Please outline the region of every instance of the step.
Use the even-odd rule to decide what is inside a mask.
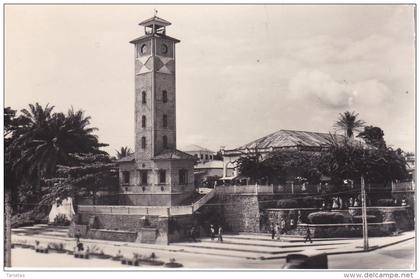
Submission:
[[[222,236],[225,238],[234,238],[245,239],[254,240],[273,241],[271,238],[271,234],[266,234],[254,233],[256,234],[248,233],[241,233],[237,234],[227,234]],[[304,240],[304,236],[286,235],[282,235],[280,238],[286,241],[291,242],[301,242]],[[327,242],[330,241],[348,240],[349,241],[354,239],[352,238],[312,238],[313,241],[318,241],[316,242],[325,241]]]
[[[255,240],[236,238],[225,238],[223,243],[234,244],[253,246],[268,247],[282,248],[286,248],[309,247],[317,247],[326,246],[339,245],[348,244],[352,241],[333,242],[329,243],[318,242],[308,243],[310,242],[304,243],[302,239],[300,244],[295,244],[296,242],[291,243],[287,242],[283,242],[278,240],[270,240],[270,242],[263,240]],[[201,242],[212,243],[216,240],[213,241],[209,238],[200,239]]]

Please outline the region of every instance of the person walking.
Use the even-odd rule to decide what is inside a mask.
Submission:
[[[280,240],[280,235],[281,231],[279,223],[276,223],[275,228],[276,239],[279,240]]]
[[[271,235],[272,240],[274,240],[275,235],[276,231],[275,228],[274,223],[271,223],[270,227]]]
[[[197,242],[196,237],[196,233],[195,226],[192,226],[191,230],[190,231],[190,236],[193,242]]]
[[[222,236],[223,230],[221,225],[219,225],[218,232],[218,240],[219,242],[223,242],[223,238]]]
[[[310,243],[312,243],[311,234],[309,226],[307,226],[307,229],[305,238],[304,242],[305,244],[309,239]]]
[[[212,223],[210,226],[210,232],[211,240],[214,241],[215,235],[215,229]]]

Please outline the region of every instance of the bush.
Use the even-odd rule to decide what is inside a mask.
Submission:
[[[310,223],[315,224],[335,224],[344,223],[345,217],[342,213],[336,212],[327,212],[321,211],[323,212],[315,212],[308,215],[308,219]]]
[[[377,205],[380,206],[394,206],[394,200],[392,199],[380,199],[378,200],[377,201]]]
[[[276,203],[276,207],[281,208],[298,208],[298,202],[295,200],[289,200],[283,199],[285,200],[278,200]]]
[[[70,225],[70,221],[67,218],[65,214],[59,214],[54,218],[54,222],[52,222],[56,225],[61,225],[66,226]]]
[[[302,199],[302,203],[303,207],[308,208],[320,208],[324,199],[319,197],[306,197]]]

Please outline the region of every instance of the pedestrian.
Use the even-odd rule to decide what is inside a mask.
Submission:
[[[218,232],[218,240],[219,242],[223,242],[223,238],[222,236],[223,230],[221,225],[219,225]]]
[[[275,227],[273,221],[270,226],[271,236],[272,240],[274,240],[275,234]]]
[[[193,225],[190,231],[190,236],[193,242],[196,242],[196,231],[194,226]]]
[[[309,226],[307,224],[307,229],[305,238],[304,242],[305,244],[309,239],[310,243],[312,243],[311,234]]]
[[[280,238],[280,231],[281,233],[280,224],[278,223],[276,223],[275,229],[275,233],[277,237],[276,238],[278,241]]]
[[[281,221],[280,225],[281,229],[280,234],[286,234],[287,230],[286,227],[286,223],[285,219],[282,218]]]
[[[215,229],[212,223],[210,226],[210,232],[211,240],[213,241],[215,237]]]

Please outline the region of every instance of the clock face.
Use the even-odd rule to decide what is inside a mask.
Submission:
[[[168,52],[168,46],[166,44],[162,44],[161,47],[161,51],[163,54],[167,54]]]
[[[148,50],[148,46],[145,44],[143,44],[140,49],[141,54],[145,54]]]

